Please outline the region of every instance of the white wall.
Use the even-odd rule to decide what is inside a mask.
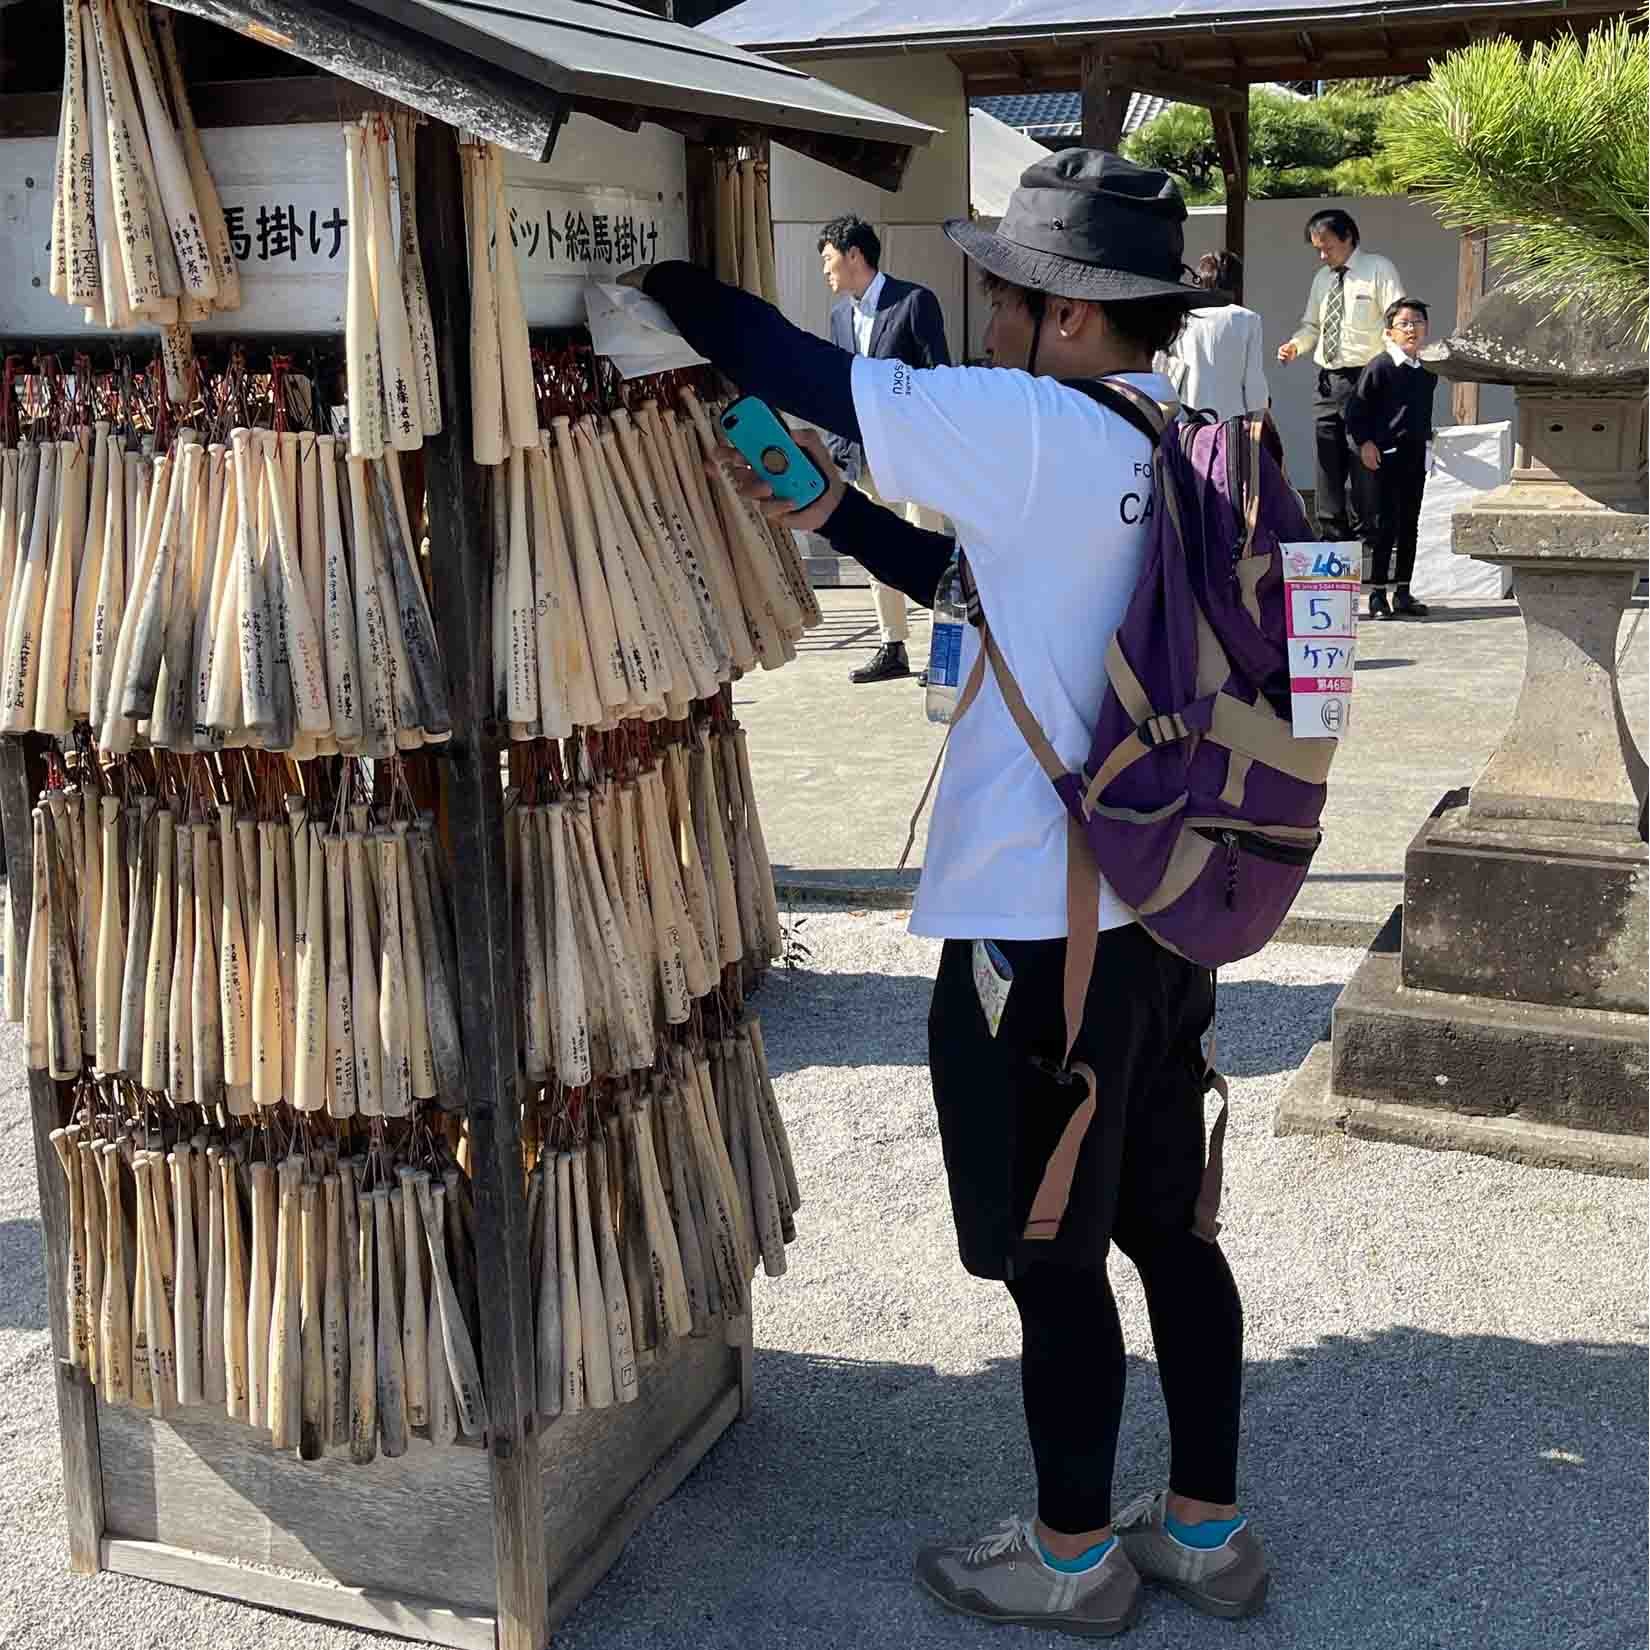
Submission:
[[[883,266],[889,273],[930,287],[941,303],[953,357],[959,356],[966,334],[964,260],[942,233],[944,219],[969,215],[968,111],[960,71],[942,54],[919,54],[910,56],[804,62],[799,65],[818,78],[942,130],[912,156],[900,191],[886,191],[783,148],[777,140],[772,150],[770,189],[780,306],[794,323],[827,336],[831,297],[820,275],[817,242],[822,224],[841,213],[855,212],[875,227],[883,243]]]
[[[1303,238],[1305,221],[1321,207],[1341,207],[1358,221],[1363,247],[1391,258],[1399,269],[1407,293],[1428,303],[1434,337],[1447,334],[1454,326],[1458,259],[1458,234],[1441,226],[1424,205],[1404,196],[1345,199],[1299,199],[1250,201],[1246,212],[1245,302],[1262,316],[1274,415],[1283,438],[1292,478],[1310,487],[1313,469],[1312,403],[1316,369],[1304,360],[1284,368],[1275,363],[1275,350],[1297,327],[1315,265],[1315,256]],[[1224,207],[1193,208],[1186,226],[1185,261],[1192,265],[1203,252],[1221,250],[1224,237]],[[1480,420],[1487,422],[1512,417],[1513,391],[1500,385],[1483,387]],[[970,355],[978,356],[983,351],[983,306],[975,303],[971,317]],[[1450,385],[1440,382],[1434,416],[1440,426],[1450,424]]]

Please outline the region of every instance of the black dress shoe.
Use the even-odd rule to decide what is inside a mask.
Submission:
[[[1370,593],[1367,617],[1371,620],[1382,619],[1390,619],[1393,615],[1384,588],[1377,588]]]
[[[916,682],[919,687],[926,689],[928,682],[928,671],[925,669],[917,674]]]
[[[1419,618],[1427,616],[1430,610],[1428,606],[1414,598],[1407,587],[1398,587],[1393,599],[1393,617]]]
[[[911,672],[904,643],[895,642],[882,644],[867,664],[850,672],[850,681],[856,685],[910,677]]]

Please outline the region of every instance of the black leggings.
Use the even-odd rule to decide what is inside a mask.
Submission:
[[[1104,1268],[1039,1263],[1007,1283],[1022,1319],[1022,1393],[1038,1480],[1038,1515],[1051,1530],[1075,1535],[1110,1523],[1112,1484],[1126,1377],[1124,1345],[1117,1308]],[[1182,1227],[1130,1227],[1121,1218],[1112,1233],[1115,1243],[1137,1267],[1144,1285],[1171,1436],[1170,1488],[1179,1494],[1219,1504],[1235,1502],[1242,1363],[1242,1311],[1235,1283],[1220,1248]]]

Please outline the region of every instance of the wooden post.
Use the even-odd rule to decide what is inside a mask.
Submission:
[[[1241,303],[1243,297],[1241,268],[1246,238],[1246,209],[1249,172],[1249,115],[1246,107],[1240,111],[1229,111],[1218,108],[1210,110],[1216,144],[1220,154],[1226,194],[1224,247],[1240,261],[1240,274],[1231,284],[1234,298]]]
[[[506,895],[499,728],[494,717],[483,632],[490,621],[490,557],[481,535],[482,475],[473,461],[468,341],[470,318],[463,197],[456,132],[432,122],[416,157],[418,210],[445,412],[443,433],[424,445],[436,622],[450,679],[453,734],[447,749],[448,812],[458,911],[459,1000],[467,1071],[478,1267],[486,1289],[480,1347],[489,1416],[499,1650],[543,1650],[549,1639],[545,1531],[536,1412],[535,1340],[521,1158],[511,919]]]
[[[30,1069],[28,1077],[34,1151],[38,1179],[48,1307],[64,1481],[69,1563],[75,1574],[95,1574],[102,1568],[101,1549],[105,1518],[96,1393],[87,1371],[70,1363],[70,1330],[66,1300],[66,1259],[70,1244],[68,1189],[49,1136],[66,1121],[63,1092],[44,1070]],[[32,804],[45,775],[38,751],[27,751],[23,739],[0,737],[0,822],[3,826],[14,922],[13,965],[22,967],[32,904]]]
[[[1100,47],[1091,45],[1083,47],[1081,62],[1082,142],[1085,148],[1115,151],[1120,144],[1129,95],[1129,87],[1118,78],[1119,66],[1109,63]]]
[[[1468,229],[1461,233],[1458,252],[1458,279],[1454,330],[1459,331],[1467,322],[1486,287],[1488,234],[1485,229]],[[1455,424],[1475,424],[1480,418],[1480,384],[1457,381],[1452,387],[1451,416]]]

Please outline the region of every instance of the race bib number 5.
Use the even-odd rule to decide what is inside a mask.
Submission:
[[[1362,547],[1357,543],[1310,543],[1283,543],[1288,658],[1291,681],[1292,733],[1297,738],[1340,738],[1348,729],[1352,696]]]

